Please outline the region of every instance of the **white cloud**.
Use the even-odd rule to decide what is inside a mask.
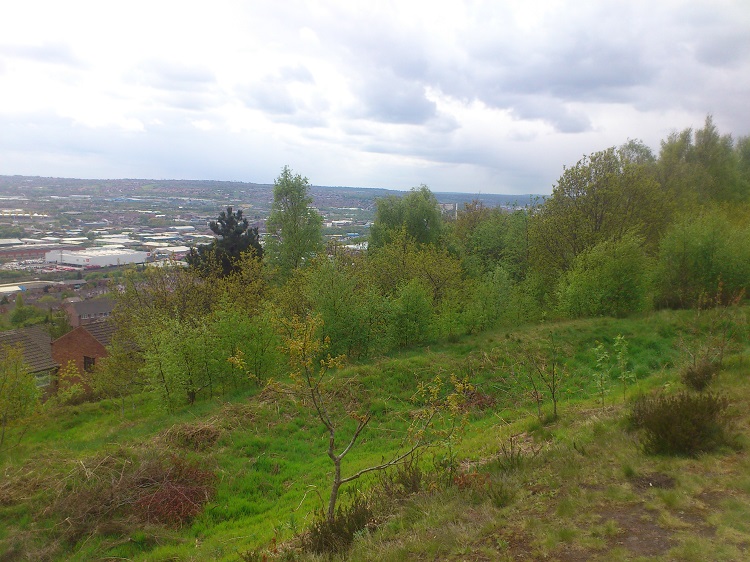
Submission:
[[[573,164],[581,155],[639,137],[654,148],[673,129],[700,125],[710,112],[723,133],[750,134],[750,5],[742,0],[641,0],[586,3],[557,0],[430,2],[271,2],[130,1],[126,3],[73,0],[63,3],[50,0],[7,3],[0,7],[0,120],[0,173],[113,177],[121,175],[270,182],[287,163],[314,183],[406,188],[423,183],[438,191],[509,192],[548,192],[565,165]]]

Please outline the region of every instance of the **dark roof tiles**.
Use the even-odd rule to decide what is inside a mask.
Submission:
[[[32,373],[45,371],[53,369],[59,366],[52,357],[51,350],[51,337],[44,329],[38,326],[33,326],[16,330],[0,332],[0,346],[5,346],[13,348],[18,347],[22,349],[24,362]]]

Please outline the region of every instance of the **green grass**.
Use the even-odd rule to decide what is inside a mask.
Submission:
[[[374,417],[358,445],[343,462],[345,475],[389,457],[409,426],[416,386],[437,376],[468,376],[478,391],[496,400],[492,408],[471,411],[455,449],[457,470],[488,475],[461,489],[433,472],[424,491],[393,504],[376,531],[360,533],[347,557],[355,560],[476,559],[532,559],[574,551],[589,559],[633,559],[651,556],[621,546],[626,533],[662,530],[666,547],[652,556],[694,560],[715,548],[717,559],[731,560],[750,540],[750,479],[746,476],[750,463],[742,446],[694,459],[646,456],[623,422],[623,403],[637,393],[679,384],[674,366],[680,361],[676,343],[690,312],[663,312],[638,318],[581,320],[498,331],[354,364],[338,375],[357,384]],[[237,560],[240,554],[263,548],[276,560],[270,546],[273,538],[297,559],[315,559],[292,549],[295,534],[307,527],[328,497],[332,465],[326,454],[327,434],[303,403],[282,399],[273,400],[253,389],[224,401],[206,401],[169,414],[148,394],[135,397],[135,408],[112,400],[47,411],[32,421],[18,446],[1,452],[0,467],[6,478],[0,485],[0,555],[78,560],[121,558],[140,560]],[[155,452],[178,455],[216,472],[216,494],[191,523],[180,528],[115,519],[67,542],[56,501],[70,486],[82,486],[97,479],[95,460],[109,456],[137,460]],[[524,380],[511,374],[528,349],[550,336],[561,346],[566,373],[559,420],[538,419]],[[598,340],[611,347],[619,333],[628,340],[628,369],[638,375],[623,397],[621,382],[613,373],[603,408],[598,401],[593,348]],[[716,384],[732,396],[732,413],[739,434],[750,426],[747,356],[729,358]],[[166,439],[171,428],[208,423],[221,434],[207,450],[187,450]],[[654,489],[640,483],[655,473],[674,477],[675,488]],[[446,451],[435,449],[421,455],[425,471],[435,471]],[[378,480],[374,475],[343,488],[342,501],[357,488],[366,493]],[[354,426],[350,420],[339,443]],[[704,533],[691,536],[690,525]]]

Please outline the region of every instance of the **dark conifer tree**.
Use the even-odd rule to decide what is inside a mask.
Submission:
[[[263,251],[260,241],[257,227],[249,227],[248,219],[244,217],[241,208],[235,212],[231,206],[225,211],[221,211],[216,221],[209,222],[209,228],[218,236],[211,244],[192,248],[186,258],[189,265],[200,270],[209,271],[216,268],[223,277],[232,273],[237,266],[238,260],[241,254],[250,250],[260,259],[262,259]]]

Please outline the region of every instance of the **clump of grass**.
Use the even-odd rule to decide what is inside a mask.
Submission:
[[[303,537],[302,542],[304,550],[318,554],[331,554],[341,552],[349,548],[357,534],[366,529],[374,528],[375,524],[374,513],[371,503],[363,495],[357,495],[348,506],[339,506],[333,518],[327,518],[321,513],[311,526]]]
[[[653,454],[690,455],[714,450],[719,446],[726,443],[727,413],[728,401],[726,397],[712,393],[697,394],[684,391],[673,395],[659,394],[640,398],[633,404],[630,414],[630,419],[632,426],[643,431],[643,442],[646,452]]]
[[[720,365],[718,362],[705,359],[695,363],[691,363],[684,368],[681,374],[681,381],[688,387],[697,391],[702,391],[707,388],[717,375],[720,369]]]
[[[218,440],[223,432],[214,424],[212,419],[206,422],[187,423],[173,426],[164,433],[165,440],[171,445],[181,448],[199,451],[205,451],[211,448]]]
[[[406,462],[390,470],[379,472],[378,487],[378,494],[389,500],[403,498],[419,492],[423,490],[425,483],[426,475],[422,468],[421,468],[418,455],[414,455],[408,458]]]

